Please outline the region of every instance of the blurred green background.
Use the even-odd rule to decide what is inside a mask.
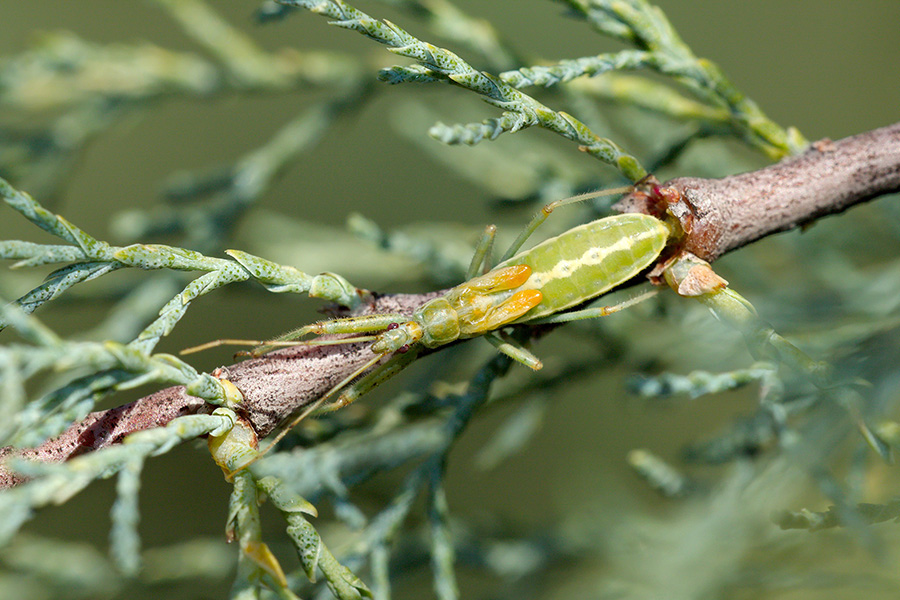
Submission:
[[[623,384],[629,372],[611,372],[557,393],[540,430],[524,452],[489,472],[474,467],[476,453],[509,413],[505,406],[489,412],[470,429],[451,458],[448,489],[451,512],[479,523],[504,523],[522,531],[549,521],[578,528],[582,536],[608,537],[606,543],[615,548],[615,524],[627,517],[650,522],[671,512],[628,468],[624,459],[630,449],[644,446],[677,463],[682,444],[726,423],[736,413],[753,409],[754,390],[716,397],[714,401],[654,409],[628,395]],[[659,0],[660,6],[695,54],[714,60],[736,85],[782,126],[796,126],[808,139],[841,138],[898,120],[900,2],[732,2]],[[428,221],[462,222],[474,233],[489,221],[515,233],[537,206],[497,208],[497,196],[437,162],[393,129],[403,102],[425,97],[445,122],[456,122],[458,112],[439,112],[455,105],[475,121],[498,113],[466,92],[441,86],[402,86],[380,91],[374,102],[332,128],[318,147],[295,162],[259,202],[263,216],[251,216],[241,230],[237,246],[315,273],[321,265],[276,249],[283,239],[250,241],[281,215],[342,228],[350,212],[359,212],[387,229]],[[116,211],[154,206],[163,182],[175,172],[226,164],[266,141],[311,100],[308,93],[232,94],[206,100],[168,99],[128,116],[88,146],[59,196],[47,205],[98,238],[117,243],[111,217]],[[203,52],[152,2],[37,0],[0,5],[0,55],[10,56],[26,50],[42,32],[64,29],[95,43],[147,41],[176,50]],[[201,449],[183,448],[149,464],[144,479],[142,534],[147,547],[174,543],[196,535],[217,539],[222,532],[229,488]],[[853,209],[862,226],[851,230],[841,218],[818,224],[804,241],[812,247],[794,265],[784,243],[800,245],[798,233],[787,234],[791,242],[766,240],[745,251],[757,271],[746,273],[746,262],[728,257],[722,263],[723,274],[754,301],[766,318],[789,329],[795,321],[816,322],[816,314],[798,318],[779,296],[780,285],[814,286],[816,245],[844,244],[852,260],[864,241],[842,233],[878,225],[881,213],[869,206]],[[317,300],[252,293],[249,285],[202,298],[159,350],[171,352],[216,337],[269,337],[316,317]],[[539,0],[467,1],[456,4],[487,19],[520,51],[548,60],[583,56],[621,48],[564,15],[560,4]],[[323,18],[299,12],[279,23],[261,26],[251,20],[255,2],[228,0],[210,4],[269,51],[286,46],[339,49],[390,65],[396,59],[362,36],[327,26]],[[28,528],[35,532],[104,546],[113,485],[104,481],[60,508],[45,510]],[[654,324],[638,328],[644,312],[622,318],[639,332],[634,361],[664,353],[672,370],[711,367],[691,351],[715,353],[717,340],[686,340]],[[799,559],[797,564],[834,574],[858,561],[885,579],[896,564],[896,553],[889,552],[880,564],[851,537],[825,537],[823,554]],[[595,597],[597,578],[609,564],[563,567],[539,598]],[[104,306],[61,302],[38,311],[39,317],[62,333],[79,330],[103,316]],[[118,597],[157,597],[160,592],[191,597],[223,597],[231,582],[227,578],[199,586],[128,588]],[[496,142],[498,150],[523,138],[540,138],[571,157],[575,170],[606,169],[546,131],[528,130]],[[384,291],[423,291],[435,283],[368,279],[365,272],[340,272],[357,285]],[[0,235],[4,239],[48,240],[8,209],[0,212]],[[419,23],[376,2],[358,2],[360,9],[388,18],[427,40],[436,42]],[[2,279],[1,293],[8,298],[24,293],[46,273],[29,272]],[[378,393],[389,394],[428,377],[441,359],[434,358]],[[580,341],[551,339],[537,346],[539,356],[578,351]],[[463,597],[488,597],[492,584],[463,573]],[[390,494],[396,478],[388,476],[366,490],[373,507]],[[859,589],[835,585],[801,597],[854,598]],[[230,349],[198,357],[193,363],[206,370],[229,360]],[[413,597],[421,583],[428,598],[428,576],[399,585],[396,597]],[[732,150],[750,166],[765,164],[762,158],[740,147]],[[464,348],[488,357],[489,347],[476,340]],[[737,585],[731,597],[763,597]],[[532,376],[514,366],[514,382]],[[462,153],[468,148],[437,148],[438,153]],[[737,349],[735,367],[750,360]],[[668,175],[711,174],[679,169]],[[271,514],[273,537],[282,526]],[[697,317],[701,334],[710,319]],[[880,249],[896,256],[896,247]],[[129,401],[121,394],[112,403]]]

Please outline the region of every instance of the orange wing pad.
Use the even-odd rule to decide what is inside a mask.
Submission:
[[[515,293],[512,297],[492,310],[484,319],[480,324],[486,331],[496,329],[519,318],[541,302],[543,296],[539,290],[527,289]]]
[[[532,270],[530,266],[522,264],[518,264],[491,271],[481,276],[472,279],[460,286],[477,292],[486,293],[515,289],[525,283],[531,275]]]

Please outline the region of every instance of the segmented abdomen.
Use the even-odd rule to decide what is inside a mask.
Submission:
[[[514,264],[526,264],[532,268],[532,276],[518,289],[538,289],[543,296],[542,302],[516,321],[522,322],[547,316],[580,304],[605,292],[632,277],[652,264],[662,251],[669,235],[669,229],[662,221],[644,214],[629,213],[597,220],[571,229],[507,260],[498,267]]]

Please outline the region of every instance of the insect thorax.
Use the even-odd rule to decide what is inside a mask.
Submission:
[[[435,347],[455,341],[460,335],[460,325],[457,313],[446,297],[438,297],[424,304],[414,312],[413,319],[423,327],[421,343],[427,347]]]

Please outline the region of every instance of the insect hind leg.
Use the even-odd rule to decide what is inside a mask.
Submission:
[[[598,197],[629,192],[633,190],[633,186],[626,186],[624,187],[614,188],[585,193],[554,201],[544,206],[532,219],[519,235],[503,256],[500,263],[512,257],[518,252],[527,240],[550,215],[556,208],[584,201]]]
[[[529,324],[550,324],[561,323],[603,317],[625,309],[638,304],[654,296],[659,292],[655,288],[636,296],[622,301],[616,304],[607,306],[595,307],[552,315],[544,318],[529,321]]]

